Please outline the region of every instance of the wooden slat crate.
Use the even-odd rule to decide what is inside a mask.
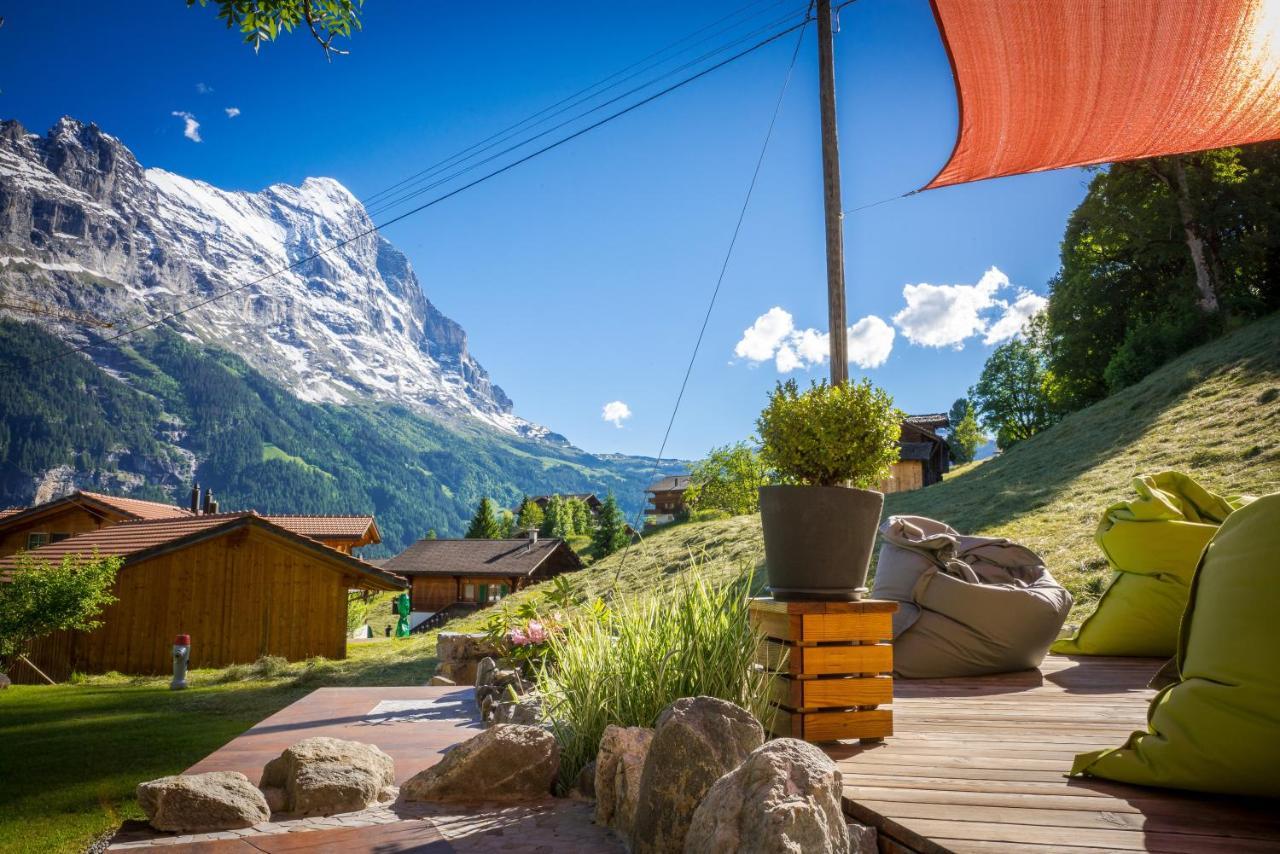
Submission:
[[[751,621],[764,636],[756,654],[758,663],[777,674],[770,688],[775,715],[770,728],[774,735],[794,737],[816,742],[850,739],[878,740],[892,734],[892,710],[884,707],[892,703],[892,615],[897,608],[896,602],[873,600],[853,602],[782,602],[762,597],[751,602]]]

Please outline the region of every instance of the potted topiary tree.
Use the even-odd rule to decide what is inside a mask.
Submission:
[[[883,494],[874,490],[896,460],[903,413],[895,407],[889,394],[865,381],[832,386],[822,381],[801,393],[793,379],[777,385],[757,423],[764,461],[776,472],[781,484],[759,488],[769,585],[774,598],[846,600],[861,598],[883,506]]]

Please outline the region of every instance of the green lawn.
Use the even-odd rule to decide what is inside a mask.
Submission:
[[[253,665],[192,672],[190,690],[170,692],[164,678],[133,678],[109,675],[57,686],[14,686],[0,694],[0,852],[79,851],[125,818],[142,817],[132,795],[137,782],[182,771],[251,726],[317,687],[336,685],[424,685],[434,671],[435,634],[431,633],[400,641],[385,640],[351,644],[348,660],[289,665],[269,677]]]

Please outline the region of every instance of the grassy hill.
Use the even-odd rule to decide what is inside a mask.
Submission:
[[[1050,429],[995,458],[955,470],[943,483],[921,490],[887,496],[886,514],[917,514],[945,520],[964,533],[1009,537],[1035,549],[1077,598],[1073,620],[1092,609],[1110,574],[1092,538],[1101,511],[1110,503],[1133,495],[1129,480],[1137,474],[1176,468],[1192,475],[1212,489],[1226,493],[1263,494],[1280,490],[1280,313],[1264,319],[1176,359],[1142,381],[1085,410],[1073,414]],[[625,554],[613,555],[574,577],[574,585],[586,596],[663,588],[676,582],[691,566],[711,577],[728,577],[747,568],[759,571],[763,555],[758,517],[746,516],[723,521],[680,525],[652,534]],[[458,626],[471,629],[483,621],[479,614]],[[511,605],[536,592],[536,588],[509,599]]]

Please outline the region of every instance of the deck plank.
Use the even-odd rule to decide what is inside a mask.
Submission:
[[[1221,851],[1244,852],[1280,850],[1280,811],[1266,802],[1126,785],[1108,781],[1069,779],[1065,776],[1076,753],[1121,744],[1131,731],[1144,728],[1148,703],[1155,693],[1145,686],[1162,662],[1146,659],[1050,657],[1038,671],[972,679],[896,680],[893,704],[895,736],[876,746],[842,743],[823,746],[843,771],[846,809],[854,819],[877,826],[889,850],[909,850],[934,854],[966,852],[1076,852],[1133,851],[1184,854]]]

